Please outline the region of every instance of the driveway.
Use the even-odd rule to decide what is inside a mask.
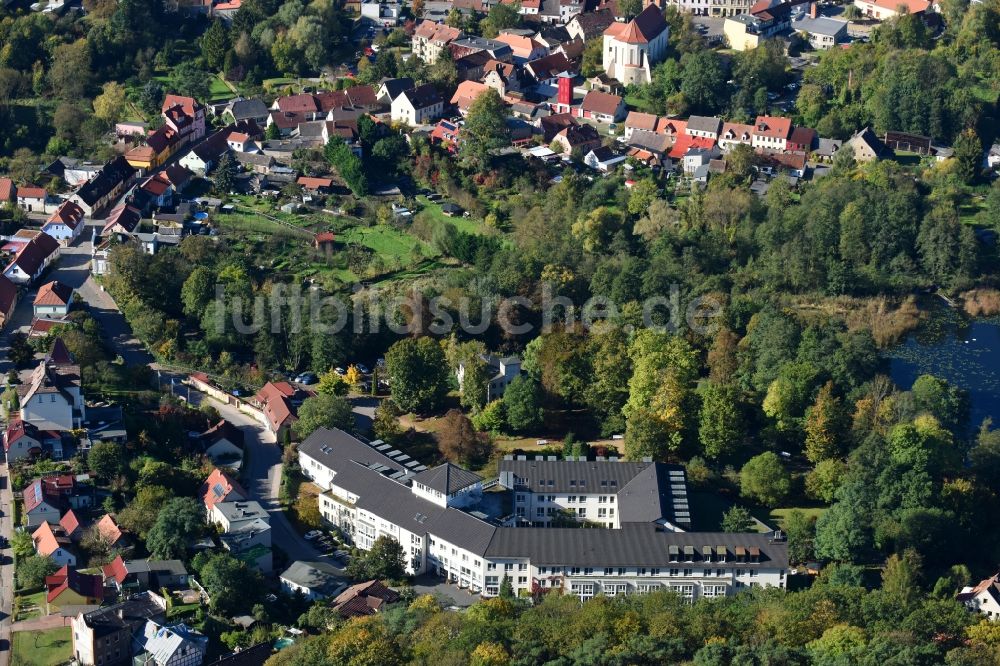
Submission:
[[[474,594],[453,584],[445,582],[443,578],[431,573],[426,573],[414,578],[412,588],[417,595],[429,594],[441,599],[445,605],[456,606],[460,608],[466,608],[476,603],[480,599],[479,595]]]

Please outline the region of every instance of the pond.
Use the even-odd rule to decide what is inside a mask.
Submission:
[[[968,391],[971,405],[969,427],[974,432],[985,417],[991,417],[996,425],[1000,425],[1000,316],[971,320],[956,310],[942,306],[935,309],[931,318],[917,331],[887,353],[891,378],[901,389],[908,390],[921,374],[932,374]]]

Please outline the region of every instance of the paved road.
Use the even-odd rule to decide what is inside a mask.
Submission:
[[[0,551],[0,666],[7,666],[10,661],[12,611],[14,586],[13,563],[9,548]],[[0,533],[8,537],[12,534],[12,513],[13,499],[7,475],[7,469],[5,464],[0,464]]]

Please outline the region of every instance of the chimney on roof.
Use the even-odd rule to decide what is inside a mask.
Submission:
[[[811,2],[809,8],[809,16],[814,19],[818,17],[818,4],[815,2]]]

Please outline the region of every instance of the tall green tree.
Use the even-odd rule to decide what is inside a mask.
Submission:
[[[230,47],[228,33],[224,21],[216,19],[212,21],[210,26],[204,34],[202,38],[201,46],[202,54],[210,69],[218,72],[222,69],[225,59],[226,54]]]
[[[147,534],[146,547],[156,559],[183,559],[187,552],[187,545],[201,536],[205,528],[205,509],[198,500],[188,497],[171,499],[161,509],[155,523]]]
[[[745,435],[745,417],[741,412],[738,392],[735,386],[708,383],[701,392],[701,406],[699,422],[699,437],[704,455],[708,458],[715,460],[727,458],[735,454]]]
[[[449,389],[448,365],[441,344],[429,337],[403,339],[392,345],[385,355],[387,372],[394,402],[405,412],[427,412],[432,411],[440,406]]]
[[[502,99],[495,89],[489,88],[478,95],[469,108],[462,134],[461,155],[480,168],[490,164],[493,152],[509,144],[509,137],[506,123],[507,111]],[[493,8],[506,7],[501,2]]]
[[[778,456],[773,452],[765,452],[750,459],[740,471],[740,484],[741,492],[744,496],[755,500],[769,507],[777,507],[788,495],[791,489],[791,478]]]
[[[350,402],[344,396],[323,393],[307,398],[302,404],[298,411],[298,419],[294,425],[295,434],[301,439],[305,439],[318,428],[335,428],[348,431],[353,430],[355,421]]]
[[[541,403],[541,391],[537,382],[526,375],[522,374],[515,378],[507,387],[502,400],[506,413],[508,426],[515,432],[530,432],[536,429],[541,425],[543,413]]]

